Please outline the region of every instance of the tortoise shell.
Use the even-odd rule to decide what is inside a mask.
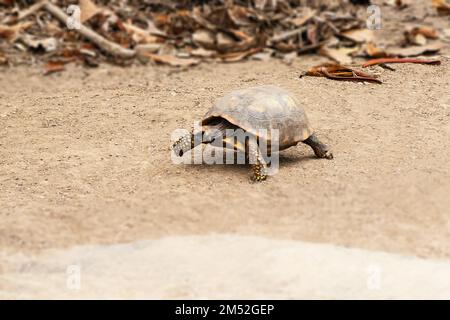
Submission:
[[[284,89],[271,85],[265,85],[234,91],[217,100],[201,121],[202,125],[207,125],[214,119],[220,117],[250,133],[258,137],[270,141],[270,129],[279,129],[279,150],[287,148],[307,139],[314,132],[303,108],[293,95]]]

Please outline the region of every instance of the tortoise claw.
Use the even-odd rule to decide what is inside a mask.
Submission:
[[[326,151],[326,152],[323,156],[323,158],[325,158],[329,160],[332,160],[334,157],[332,152],[330,151]]]
[[[267,179],[267,175],[256,175],[256,174],[252,177],[252,181],[255,182],[261,182],[266,180]]]
[[[252,180],[256,182],[261,182],[266,180],[267,179],[266,168],[265,164],[261,162],[260,163],[259,159],[257,163],[253,165],[253,175]]]

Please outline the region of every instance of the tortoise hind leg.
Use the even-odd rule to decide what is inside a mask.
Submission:
[[[314,133],[309,137],[309,138],[302,142],[310,146],[313,150],[316,156],[319,158],[333,159],[333,155],[329,147],[321,142]]]
[[[252,180],[259,182],[263,181],[267,179],[267,164],[262,154],[256,141],[250,141],[249,146],[249,151],[248,158],[249,156],[249,161],[252,166],[253,175]]]

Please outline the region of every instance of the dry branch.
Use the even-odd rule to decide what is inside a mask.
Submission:
[[[136,50],[127,49],[117,44],[106,39],[97,33],[85,26],[81,24],[79,29],[74,29],[79,33],[86,38],[95,44],[104,51],[113,56],[121,58],[133,58],[136,54]],[[44,8],[64,24],[66,24],[69,18],[67,14],[57,6],[47,1],[44,1]]]
[[[367,67],[375,65],[390,63],[410,63],[423,64],[438,65],[442,64],[440,60],[428,60],[409,58],[380,58],[378,59],[374,59],[367,61],[363,63],[362,67]]]

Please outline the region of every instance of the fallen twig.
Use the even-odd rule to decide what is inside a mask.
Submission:
[[[32,5],[28,8],[23,10],[18,13],[17,17],[13,16],[9,16],[4,19],[1,24],[8,24],[20,21],[40,10],[44,5],[46,1],[41,1]]]
[[[440,65],[442,61],[436,60],[428,60],[409,58],[378,58],[380,59],[375,59],[369,60],[362,64],[362,67],[366,67],[375,65],[391,63],[412,63],[421,64]]]
[[[274,43],[278,42],[283,41],[291,37],[296,36],[306,31],[307,29],[308,28],[304,26],[293,30],[292,30],[281,33],[283,34],[274,35],[271,40]]]
[[[131,49],[124,48],[116,43],[110,41],[106,39],[92,30],[85,26],[81,24],[79,29],[74,29],[79,33],[86,38],[95,44],[100,48],[109,54],[116,57],[123,58],[132,58],[136,55],[136,51]],[[44,8],[53,15],[64,24],[66,24],[69,18],[64,11],[57,6],[47,1],[44,1]]]
[[[19,13],[17,19],[20,20],[21,20],[38,11],[43,7],[46,1],[41,1],[32,5],[28,8],[20,12]]]

